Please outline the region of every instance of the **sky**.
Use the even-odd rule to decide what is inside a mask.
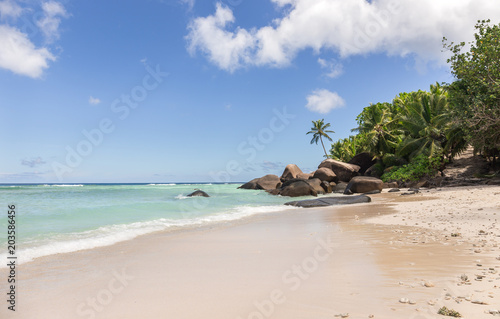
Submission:
[[[0,183],[242,182],[267,174],[280,175],[287,164],[296,164],[305,172],[313,171],[324,158],[321,145],[310,144],[311,135],[306,135],[315,120],[324,119],[334,131],[333,140],[348,137],[356,124],[356,117],[369,103],[390,102],[398,93],[429,89],[430,84],[454,81],[446,60],[450,54],[442,49],[442,36],[456,42],[473,40],[475,21],[488,18],[498,25],[500,18],[500,0],[232,0],[210,1],[187,0],[31,1],[0,0],[0,148],[2,152]]]

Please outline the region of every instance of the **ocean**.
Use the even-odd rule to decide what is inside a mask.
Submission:
[[[202,226],[212,223],[223,223],[254,215],[275,212],[290,208],[282,204],[292,199],[285,197],[268,195],[265,191],[236,189],[241,184],[175,184],[47,184],[25,185],[0,185],[0,202],[4,207],[4,213],[0,218],[0,260],[6,260],[7,250],[8,205],[14,204],[16,208],[16,253],[19,263],[27,262],[42,256],[110,245],[152,232]],[[186,197],[196,189],[202,189],[212,197]]]

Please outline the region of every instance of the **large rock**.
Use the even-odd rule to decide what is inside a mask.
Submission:
[[[302,174],[298,174],[297,177],[297,178],[306,180],[312,178],[313,178],[313,173],[300,173]]]
[[[332,186],[332,191],[335,193],[344,193],[345,190],[348,184],[344,182],[340,182],[337,184],[334,185],[336,186]]]
[[[362,176],[358,176],[351,179],[344,192],[344,194],[361,193],[366,193],[374,191],[381,191],[384,185],[383,181],[379,179],[374,177]]]
[[[190,194],[187,195],[187,197],[192,197],[199,196],[206,197],[210,197],[207,193],[201,190],[196,190]]]
[[[293,180],[286,181],[283,185],[279,193],[280,195],[285,196],[293,197],[306,196],[317,196],[317,192],[314,189],[306,180],[298,179],[291,179]]]
[[[384,189],[389,188],[398,188],[399,186],[397,182],[387,182],[383,184],[383,187]]]
[[[285,205],[300,207],[308,208],[313,207],[322,207],[336,205],[342,205],[351,204],[364,203],[371,202],[371,197],[364,195],[358,195],[356,196],[341,196],[323,197],[316,199],[309,200],[295,201],[285,203]]]
[[[322,182],[320,179],[316,178],[312,178],[305,181],[316,191],[317,194],[325,194],[325,191],[321,184]]]
[[[300,174],[304,174],[300,168],[295,164],[288,164],[285,168],[281,177],[281,181],[284,182],[288,180],[299,178],[303,178],[298,176]]]
[[[271,190],[277,188],[277,186],[280,182],[280,178],[277,175],[269,174],[264,176],[263,177],[254,179],[238,187],[240,189],[248,189],[267,190]]]
[[[322,181],[321,184],[322,187],[326,193],[332,193],[333,191],[333,187],[335,187],[335,183],[333,182],[330,183],[326,181]]]
[[[322,167],[320,168],[314,172],[313,177],[313,178],[317,178],[321,180],[321,181],[332,182],[337,182],[338,180],[338,178],[336,174],[330,169],[326,167]]]
[[[351,159],[348,163],[360,166],[359,172],[361,175],[365,174],[366,170],[372,166],[376,163],[376,160],[368,153],[364,152],[359,154],[358,154]]]
[[[339,181],[349,182],[353,177],[359,175],[360,166],[339,161],[331,159],[325,159],[318,167],[318,169],[324,167],[328,168],[334,172],[338,178]]]

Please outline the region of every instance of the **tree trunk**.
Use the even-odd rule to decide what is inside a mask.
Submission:
[[[325,157],[328,158],[328,156],[324,145],[322,139],[320,135],[320,140],[325,153]]]

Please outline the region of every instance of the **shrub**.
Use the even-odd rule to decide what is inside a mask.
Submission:
[[[410,163],[397,168],[391,170],[387,172],[382,175],[382,179],[384,182],[393,181],[402,181],[400,182],[416,181],[420,180],[423,176],[433,176],[438,170],[442,163],[442,155],[431,157],[429,157],[422,154],[414,158]]]

